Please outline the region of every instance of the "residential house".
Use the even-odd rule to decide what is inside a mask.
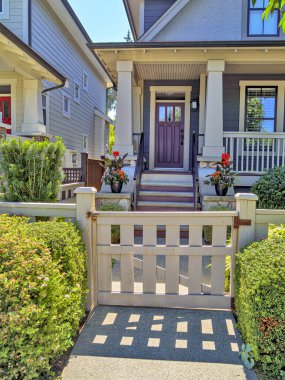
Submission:
[[[123,153],[128,152],[131,157],[134,152],[134,133],[144,133],[142,152],[146,161],[146,169],[143,173],[139,196],[139,205],[147,209],[155,209],[161,199],[160,206],[178,206],[179,194],[182,208],[190,205],[189,193],[172,194],[176,187],[191,186],[190,173],[199,165],[200,184],[224,151],[229,152],[234,162],[234,168],[239,174],[239,186],[250,186],[263,171],[275,166],[284,165],[285,151],[284,117],[285,69],[285,36],[278,26],[280,15],[278,10],[267,20],[261,17],[268,1],[260,0],[253,6],[251,0],[123,0],[134,37],[134,43],[98,43],[89,45],[100,59],[118,87],[117,112],[116,149]],[[165,194],[166,186],[171,195]],[[142,168],[141,163],[136,169]]]
[[[92,42],[67,0],[0,0],[0,113],[2,110],[2,125],[11,130],[12,135],[42,138],[48,136],[61,136],[67,148],[65,167],[80,167],[80,152],[88,152],[91,157],[98,158],[105,154],[105,145],[108,140],[108,126],[110,121],[106,114],[106,88],[112,84],[108,74],[86,44]]]

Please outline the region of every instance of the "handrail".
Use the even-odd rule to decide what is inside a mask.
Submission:
[[[144,167],[144,133],[140,133],[140,139],[138,149],[138,153],[135,170],[134,175],[134,208],[136,211],[137,207],[137,204],[138,188],[141,182],[141,178]]]
[[[196,133],[194,130],[192,137],[192,170],[193,180],[194,200],[194,206],[195,210],[197,210],[198,202],[198,190],[199,192],[198,185],[198,164],[197,160],[198,150],[198,144],[199,142],[197,138],[196,137]]]
[[[281,138],[285,138],[285,133],[283,132],[238,132],[223,132],[223,136],[225,137],[248,138],[265,138],[272,139]]]

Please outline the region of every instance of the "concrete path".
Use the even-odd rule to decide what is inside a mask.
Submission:
[[[99,307],[84,328],[73,350],[69,361],[63,372],[63,380],[87,380],[91,379],[110,380],[130,380],[167,379],[184,380],[191,379],[207,380],[256,379],[254,372],[245,370],[240,361],[238,354],[241,344],[240,336],[234,328],[234,321],[231,312],[144,308],[114,307]]]

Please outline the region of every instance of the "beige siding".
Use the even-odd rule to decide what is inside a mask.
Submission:
[[[0,22],[4,24],[7,27],[15,34],[22,39],[23,35],[23,0],[10,0],[10,8],[9,19],[5,20],[0,19]]]
[[[83,53],[56,15],[43,0],[32,0],[32,47],[37,51],[69,79],[69,88],[62,89],[53,91],[49,93],[49,133],[53,135],[58,135],[62,136],[67,148],[82,151],[82,146],[83,134],[88,134],[89,150],[90,154],[94,154],[95,140],[95,122],[94,107],[105,113],[106,105],[106,91],[104,85],[100,80],[91,63],[85,58]],[[63,91],[70,95],[71,99],[71,115],[70,119],[63,117],[62,110],[62,93]],[[74,92],[74,79],[80,84],[81,98],[80,104],[74,102],[73,94]],[[83,70],[87,72],[89,76],[89,92],[83,90],[82,82]]]

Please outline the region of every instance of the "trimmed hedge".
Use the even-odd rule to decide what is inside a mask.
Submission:
[[[86,279],[86,255],[80,232],[74,224],[55,220],[38,223],[28,223],[28,219],[16,217],[0,216],[0,365],[0,379],[30,379],[47,378],[51,375],[51,367],[55,360],[72,345],[72,340],[78,329],[80,321],[85,314],[85,301],[87,292]]]
[[[285,167],[276,167],[263,174],[259,179],[252,187],[251,191],[257,195],[259,199],[258,202],[258,207],[266,209],[285,209]]]
[[[258,242],[252,244],[236,255],[235,276],[234,274],[235,288],[235,302],[238,319],[238,327],[242,334],[244,342],[250,344],[257,365],[266,375],[275,377],[280,376],[285,369],[285,253],[285,225],[272,228],[268,239]]]

